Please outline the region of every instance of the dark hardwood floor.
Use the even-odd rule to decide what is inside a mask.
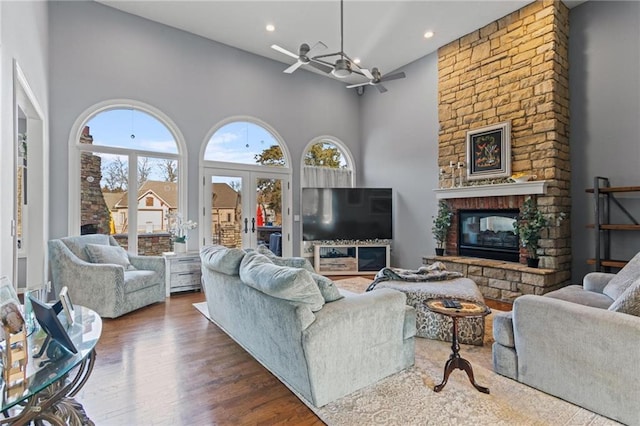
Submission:
[[[103,335],[97,346],[97,358],[94,371],[77,398],[96,425],[272,425],[276,424],[323,425],[322,421],[277,379],[215,325],[209,321],[193,307],[192,303],[204,301],[204,293],[173,294],[166,302],[147,307],[113,320],[103,319]]]

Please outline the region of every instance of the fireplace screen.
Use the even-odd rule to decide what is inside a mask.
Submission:
[[[519,210],[459,210],[459,245],[459,255],[518,262],[519,258],[519,251],[518,238],[515,233],[514,226]]]

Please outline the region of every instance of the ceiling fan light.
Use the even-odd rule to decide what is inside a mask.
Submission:
[[[332,74],[333,75],[338,78],[344,78],[348,77],[351,73],[351,64],[349,60],[342,58],[336,61]]]

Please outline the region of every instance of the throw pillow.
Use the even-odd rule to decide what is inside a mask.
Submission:
[[[246,254],[242,260],[239,273],[241,279],[244,283],[261,292],[277,298],[309,306],[313,312],[320,310],[324,304],[324,299],[310,272],[303,269],[275,265],[265,256],[254,251]]]
[[[211,246],[203,247],[200,252],[202,264],[216,271],[229,275],[238,275],[241,262],[246,252],[237,248],[229,248],[219,245],[213,245]]]
[[[281,266],[286,266],[290,267],[306,269],[310,272],[315,272],[314,268],[308,260],[304,258],[300,257],[292,257],[286,258],[275,255],[267,246],[263,245],[259,245],[256,250],[259,253],[265,256],[275,264]]]
[[[323,297],[326,303],[332,302],[340,299],[345,298],[339,291],[332,280],[326,277],[313,272],[311,274]]]
[[[635,280],[640,274],[640,251],[615,275],[603,289],[603,293],[616,301]]]
[[[135,270],[136,268],[131,265],[127,252],[120,246],[116,246],[96,244],[88,244],[84,247],[91,263],[108,264],[114,264],[123,266],[127,270]]]
[[[640,316],[640,277],[634,281],[608,309],[611,311],[620,312],[636,316]]]

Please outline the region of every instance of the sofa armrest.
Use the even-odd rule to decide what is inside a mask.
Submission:
[[[351,296],[326,304],[321,310],[315,313],[317,319],[302,333],[302,342],[314,398],[319,406],[362,387],[370,384],[414,364],[414,337],[414,330],[406,330],[406,315],[414,316],[415,310],[406,308],[406,295],[393,289],[380,289],[375,291]],[[415,321],[411,324],[415,330]]]
[[[602,294],[604,288],[608,283],[608,282],[616,275],[612,273],[592,272],[585,275],[583,279],[583,286],[584,290],[598,293]]]
[[[75,256],[65,244],[58,240],[51,240],[48,244],[52,277],[54,285],[54,293],[57,295],[63,286],[67,286],[71,298],[75,304],[94,307],[97,301],[106,309],[110,309],[123,303],[124,295],[124,266],[112,264],[96,264],[87,262]]]
[[[639,405],[626,402],[640,400],[640,369],[628,367],[637,364],[640,347],[640,317],[624,314],[541,296],[525,295],[516,299],[513,308],[514,334],[516,350],[518,357],[518,380],[529,385],[588,409],[626,423],[633,419],[640,419]]]

